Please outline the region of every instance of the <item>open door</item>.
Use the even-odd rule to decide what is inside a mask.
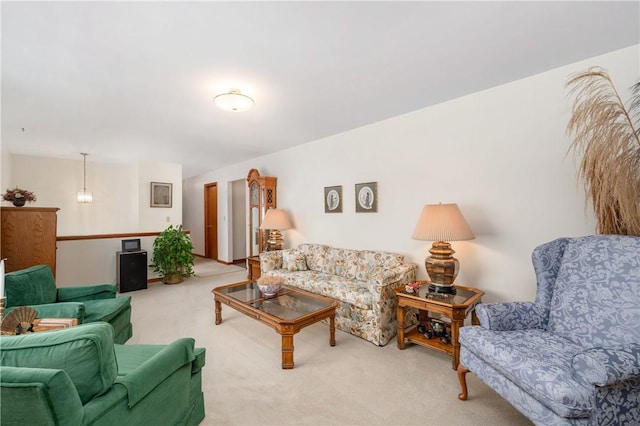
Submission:
[[[204,193],[205,197],[204,201],[205,235],[205,257],[216,260],[218,259],[218,230],[217,226],[218,220],[218,212],[217,201],[218,197],[217,192],[217,183],[210,183],[204,185]]]

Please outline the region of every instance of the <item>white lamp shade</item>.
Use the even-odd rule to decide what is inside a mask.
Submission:
[[[291,222],[289,220],[284,210],[278,209],[268,209],[260,225],[260,229],[279,230],[284,230],[292,228]]]
[[[458,207],[454,202],[450,204],[437,204],[424,206],[412,235],[412,239],[431,241],[449,241],[470,240],[476,238]]]
[[[218,95],[214,98],[214,102],[222,109],[224,110],[237,112],[246,110],[250,108],[254,105],[254,100],[250,97],[241,93],[239,89],[232,89],[227,93]]]
[[[86,191],[79,191],[77,194],[77,202],[80,203],[92,203],[93,198],[92,196],[92,192]]]

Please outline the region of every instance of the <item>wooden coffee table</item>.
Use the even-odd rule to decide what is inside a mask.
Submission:
[[[294,353],[293,336],[303,328],[328,318],[330,331],[330,345],[335,347],[335,314],[337,302],[329,298],[284,285],[274,297],[263,297],[256,283],[251,281],[246,281],[218,287],[212,290],[214,296],[215,312],[215,325],[222,323],[221,310],[221,302],[234,309],[271,327],[281,335],[282,369],[294,369]]]

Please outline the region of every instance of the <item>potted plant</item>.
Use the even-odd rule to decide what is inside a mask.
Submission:
[[[154,241],[153,246],[153,258],[150,265],[154,272],[159,272],[162,276],[163,283],[168,284],[174,284],[182,282],[184,278],[194,275],[193,269],[194,261],[194,257],[192,253],[193,245],[188,235],[183,231],[182,226],[176,227],[170,226],[159,234]]]
[[[569,78],[567,85],[575,97],[571,117],[567,127],[568,132],[574,137],[570,148],[580,160],[578,178],[582,181],[587,198],[592,204],[597,222],[597,231],[601,234],[640,235],[640,204],[638,200],[640,184],[640,96],[640,80],[632,86],[632,97],[627,110],[610,77],[603,68],[594,67],[583,72],[574,74]]]

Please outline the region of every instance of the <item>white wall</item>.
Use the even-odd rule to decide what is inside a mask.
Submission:
[[[233,241],[233,260],[246,258],[247,248],[246,244],[247,226],[247,222],[246,217],[247,213],[246,188],[247,183],[245,179],[232,182],[232,208],[230,214],[232,221],[232,235],[231,237]]]
[[[569,75],[595,65],[606,67],[622,96],[628,98],[628,89],[640,75],[639,45],[601,56],[316,141],[287,150],[210,172],[183,182],[184,191],[191,195],[184,206],[184,221],[191,230],[196,252],[203,250],[203,222],[202,189],[204,182],[219,182],[219,229],[227,230],[226,218],[230,209],[227,182],[245,178],[250,168],[258,168],[261,175],[278,177],[278,206],[289,213],[295,228],[284,232],[286,248],[305,242],[325,243],[338,247],[358,249],[376,249],[402,253],[419,265],[419,278],[427,278],[423,263],[431,242],[411,240],[411,234],[423,205],[428,203],[457,202],[478,238],[452,244],[462,265],[457,283],[478,287],[486,292],[485,301],[514,300],[532,300],[535,294],[535,279],[530,259],[531,252],[537,245],[558,237],[592,234],[596,231],[591,209],[586,210],[583,192],[576,182],[576,167],[572,158],[566,155],[570,140],[564,133],[570,114],[570,101],[564,84]],[[354,184],[371,181],[378,182],[379,212],[374,214],[355,213]],[[343,214],[324,214],[323,187],[343,185],[344,209]],[[221,260],[232,261],[233,239],[224,231],[219,234],[219,255]]]
[[[2,160],[3,189],[18,186],[35,192],[38,201],[26,206],[58,207],[57,222],[57,236],[64,236],[153,232],[160,232],[171,224],[178,226],[182,223],[182,164],[147,162],[137,164],[94,163],[88,156],[87,165],[87,189],[93,193],[93,202],[88,204],[77,204],[76,195],[83,187],[83,162],[81,157],[77,160],[69,160],[12,154],[3,151]],[[120,239],[84,240],[58,243],[56,274],[58,285],[98,282],[115,283],[115,252],[120,249]],[[150,185],[151,181],[173,183],[173,208],[150,208]],[[2,205],[12,205],[3,201]]]
[[[109,163],[87,162],[87,190],[93,192],[93,202],[88,204],[77,203],[75,194],[83,188],[83,160],[70,160],[13,154],[9,154],[10,172],[5,183],[6,187],[18,186],[35,192],[38,201],[27,206],[59,207],[57,231],[58,236],[141,232],[154,232],[163,230],[171,224],[178,225],[182,223],[182,168],[181,164],[165,163],[117,164]],[[151,181],[173,183],[173,208],[150,208],[150,185]],[[3,201],[3,205],[11,205],[11,203]]]
[[[104,238],[106,239],[59,241],[57,245],[57,259],[56,282],[58,287],[67,287],[81,285],[102,283],[117,284],[116,271],[117,252],[121,250],[121,238]],[[147,262],[150,263],[153,251],[153,242],[155,237],[140,237],[142,250],[147,250]],[[147,275],[148,279],[159,277],[159,273],[154,273],[150,267]]]

